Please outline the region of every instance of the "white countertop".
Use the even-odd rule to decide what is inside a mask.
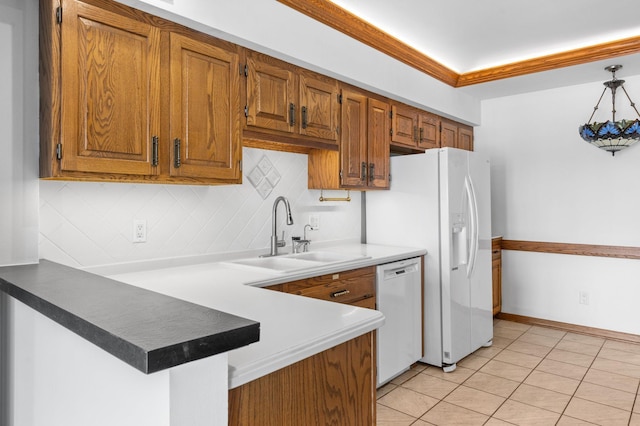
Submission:
[[[322,251],[360,254],[368,257],[354,261],[327,265],[292,273],[277,273],[231,265],[225,262],[190,263],[184,259],[181,265],[175,265],[163,268],[156,265],[150,269],[119,273],[116,268],[110,267],[107,277],[221,311],[233,314],[260,322],[260,341],[229,352],[229,388],[234,388],[380,327],[384,322],[384,316],[378,311],[263,289],[259,287],[390,262],[425,255],[425,249],[357,244],[339,244],[334,246],[322,247]],[[129,264],[124,270],[132,270]]]

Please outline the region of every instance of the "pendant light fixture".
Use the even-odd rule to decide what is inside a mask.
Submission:
[[[622,120],[616,121],[616,115],[615,102],[617,89],[621,88],[638,116],[640,118],[640,114],[636,108],[635,104],[631,99],[623,85],[625,81],[615,78],[615,72],[622,68],[622,65],[612,65],[605,67],[605,70],[611,72],[613,76],[612,79],[603,83],[605,87],[589,119],[588,123],[580,126],[579,131],[582,138],[586,141],[597,147],[612,153],[612,155],[619,151],[632,145],[640,139],[640,119],[629,120]],[[612,101],[612,120],[600,123],[591,121],[608,87],[611,91]]]

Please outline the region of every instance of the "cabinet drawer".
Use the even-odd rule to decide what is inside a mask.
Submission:
[[[374,276],[347,280],[338,280],[328,284],[301,289],[292,293],[304,296],[341,303],[350,303],[374,296],[375,286]]]
[[[368,297],[370,298],[363,299],[359,301],[351,302],[350,304],[354,306],[371,309],[375,310],[376,308],[376,298],[374,297]]]

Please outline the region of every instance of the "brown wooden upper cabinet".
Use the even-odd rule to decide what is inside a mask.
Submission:
[[[294,144],[308,140],[331,145],[337,148],[339,107],[338,88],[336,80],[299,68],[287,63],[253,51],[247,52],[246,84],[247,96],[245,113],[246,117],[246,128],[250,137]]]
[[[385,189],[389,187],[389,171],[390,125],[389,116],[390,108],[388,102],[373,98],[364,93],[351,89],[343,89],[341,97],[340,145],[339,152],[323,150],[312,150],[309,154],[309,181],[308,188],[313,189]]]
[[[108,181],[218,183],[241,182],[240,161],[239,79],[237,47],[115,3],[104,0],[63,0],[57,8],[57,1],[43,0],[41,4],[41,43],[41,141],[40,174],[44,178]],[[173,148],[176,140],[181,141],[180,150]],[[170,46],[161,41],[170,37]],[[160,125],[168,120],[169,126]],[[170,68],[170,75],[163,70]]]
[[[473,151],[473,128],[469,126],[446,119],[442,118],[441,121],[441,134],[440,138],[442,147],[453,147]]]
[[[404,104],[392,102],[391,107],[391,149],[400,152],[419,152],[428,149],[440,147],[440,118],[434,114],[414,108]]]

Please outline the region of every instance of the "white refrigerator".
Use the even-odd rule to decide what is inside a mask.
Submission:
[[[477,153],[453,148],[429,149],[423,154],[391,157],[391,185],[389,191],[368,191],[366,197],[366,243],[426,248],[424,273],[423,357],[421,361],[452,371],[458,361],[483,346],[489,346],[493,338],[491,248],[490,162]]]

